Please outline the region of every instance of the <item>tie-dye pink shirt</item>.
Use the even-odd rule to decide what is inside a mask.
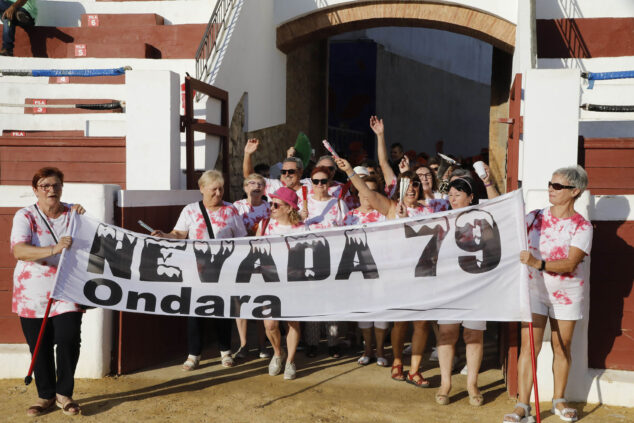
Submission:
[[[53,286],[61,254],[46,258],[34,261],[28,261],[18,260],[14,273],[12,304],[12,312],[17,313],[20,317],[31,318],[43,318]],[[15,215],[10,238],[11,250],[16,244],[23,243],[37,247],[54,246],[56,243],[34,204],[19,210]],[[71,210],[69,204],[62,203],[65,211],[58,217],[54,219],[48,218],[44,215],[58,240],[63,236],[66,236],[70,223]],[[67,312],[82,311],[76,304],[60,300],[52,302],[50,316],[55,316]]]
[[[570,246],[578,248],[588,255],[591,250],[593,231],[591,223],[578,213],[569,218],[555,218],[550,212],[550,206],[542,210],[535,210],[529,213],[526,218],[529,251],[538,259],[548,261],[560,260],[568,258]],[[529,285],[532,295],[544,302],[563,305],[569,305],[583,300],[584,284],[587,280],[588,276],[586,272],[587,267],[580,263],[573,272],[561,274],[548,272],[529,267]]]
[[[214,211],[207,210],[208,215],[213,228],[214,238],[218,239],[225,238],[245,237],[247,234],[242,218],[235,207],[231,203],[223,202],[223,206]],[[209,239],[208,230],[198,202],[188,204],[182,211],[176,224],[173,230],[188,232],[188,239],[204,240]]]
[[[244,225],[249,234],[254,234],[254,228],[261,220],[270,218],[270,207],[268,202],[264,201],[259,206],[255,207],[250,204],[246,198],[233,203],[234,207],[237,209],[243,220]]]
[[[369,212],[363,212],[358,209],[355,209],[348,212],[344,221],[344,225],[348,226],[352,225],[373,223],[385,221],[385,216],[376,210],[373,210]]]

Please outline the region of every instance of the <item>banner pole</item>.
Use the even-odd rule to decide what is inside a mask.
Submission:
[[[529,324],[530,347],[531,353],[532,373],[533,377],[533,382],[535,397],[536,422],[541,423],[540,409],[537,379],[536,366],[536,361],[534,341],[533,332],[533,325],[531,321]]]
[[[32,382],[32,376],[34,366],[38,353],[43,335],[46,325],[52,303],[54,300],[51,296],[48,301],[43,320],[38,336],[38,338],[32,355],[32,359],[30,365],[27,376],[25,377],[24,381],[27,386]]]

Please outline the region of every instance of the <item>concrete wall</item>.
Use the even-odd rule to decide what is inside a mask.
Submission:
[[[81,332],[81,351],[76,373],[76,377],[91,378],[101,378],[110,372],[110,364],[112,344],[112,312],[108,310],[98,309],[87,310],[83,318]],[[114,223],[114,203],[116,191],[120,189],[118,185],[108,185],[68,183],[64,185],[63,201],[70,203],[80,203],[85,207],[89,216],[108,223]],[[24,344],[0,344],[0,378],[23,378],[28,370],[31,356],[26,343]],[[24,207],[36,201],[30,186],[0,186],[0,207]]]
[[[470,80],[408,58],[390,53],[379,47],[377,54],[377,82],[376,109],[379,116],[386,120],[386,139],[390,142],[401,142],[406,150],[424,151],[431,155],[436,152],[436,141],[444,140],[444,152],[465,157],[480,154],[482,147],[488,147],[490,93],[490,86]]]

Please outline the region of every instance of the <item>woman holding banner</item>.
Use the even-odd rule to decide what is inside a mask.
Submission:
[[[564,397],[570,368],[572,339],[576,321],[582,319],[585,302],[584,296],[585,284],[589,275],[589,267],[582,263],[591,250],[593,231],[592,224],[575,211],[574,204],[587,186],[588,179],[585,170],[579,166],[556,169],[548,183],[550,207],[530,212],[527,216],[528,246],[529,250],[521,252],[519,260],[529,268],[529,284],[535,352],[535,357],[539,354],[547,321],[550,319],[552,334],[554,388],[552,413],[567,421],[576,421],[578,417],[576,409],[568,407]],[[530,396],[533,382],[531,370],[530,334],[528,323],[522,323],[521,334],[521,350],[518,365],[518,379],[519,400],[513,413],[504,416],[504,422],[526,422],[530,413]]]
[[[224,179],[221,173],[215,170],[208,170],[202,174],[198,181],[199,188],[203,198],[200,202],[188,204],[182,211],[174,228],[170,233],[165,233],[159,230],[152,231],[152,236],[174,239],[190,239],[203,240],[227,238],[244,237],[247,233],[242,219],[235,207],[231,203],[223,202],[224,186]],[[188,357],[181,367],[185,371],[191,371],[199,365],[203,346],[203,328],[204,318],[188,317],[187,322],[188,346]],[[232,367],[234,363],[231,353],[231,319],[214,319],[221,358],[222,367]]]
[[[246,177],[243,183],[243,188],[247,198],[236,201],[233,204],[241,216],[245,227],[249,236],[253,236],[259,225],[262,220],[270,219],[270,207],[267,201],[263,199],[266,183],[265,178],[258,174],[252,173]],[[234,357],[240,359],[247,358],[247,320],[237,318],[236,323],[240,340],[240,346]],[[259,352],[260,358],[271,358],[265,347],[265,334],[262,322],[256,321],[258,330]]]
[[[435,396],[436,402],[441,405],[447,405],[449,401],[449,393],[451,389],[451,377],[455,352],[455,346],[460,333],[460,325],[464,327],[463,337],[466,347],[467,375],[467,387],[469,398],[469,403],[474,406],[482,406],[483,398],[478,387],[478,376],[483,354],[483,333],[486,328],[486,321],[447,321],[438,321],[439,331],[437,342],[437,347],[441,376],[441,385]],[[474,191],[474,182],[471,178],[463,177],[450,181],[448,194],[451,207],[454,210],[466,207],[472,204],[477,204],[477,197]],[[463,237],[473,237],[472,231],[461,235]]]
[[[18,314],[23,332],[32,354],[38,341],[38,337],[54,283],[61,252],[72,245],[72,237],[66,236],[71,220],[71,210],[83,215],[84,209],[79,205],[71,205],[61,202],[64,175],[58,168],[46,167],[37,171],[32,178],[32,188],[38,202],[19,210],[14,217],[10,241],[14,257],[18,260],[14,273],[12,311]],[[39,344],[39,350],[34,364],[35,380],[39,398],[27,411],[27,415],[33,417],[43,414],[55,404],[67,415],[78,415],[81,411],[80,407],[72,398],[74,383],[74,375],[80,352],[80,332],[83,310],[76,304],[56,299],[51,304],[46,327]]]
[[[305,231],[306,227],[302,222],[299,214],[298,197],[295,190],[286,187],[282,187],[269,196],[271,200],[271,219],[262,223],[257,232],[257,236],[274,235],[282,235]],[[269,365],[269,375],[274,376],[278,375],[282,370],[283,353],[281,342],[281,334],[279,328],[279,321],[266,319],[264,323],[266,334],[274,350],[274,354]],[[284,373],[284,380],[296,379],[296,366],[294,360],[300,338],[300,325],[298,321],[287,321],[288,331],[286,339],[288,354],[286,361]]]
[[[385,336],[385,332],[389,326],[389,322],[358,322],[358,325],[362,332],[364,341],[364,354],[357,360],[358,364],[365,366],[369,364],[372,358],[372,327],[374,327],[374,332],[376,343],[376,357],[377,365],[384,367],[388,365],[387,361],[384,357],[384,352],[383,347]],[[343,225],[353,225],[366,224],[380,222],[385,220],[385,216],[372,207],[366,195],[358,195],[361,205],[357,208],[348,212]],[[379,192],[379,183],[375,177],[369,176],[362,178],[367,188],[374,192]]]
[[[306,207],[302,209],[300,214],[304,219],[305,223],[310,230],[342,226],[348,209],[344,201],[329,194],[330,175],[335,172],[324,166],[318,166],[311,171],[312,194],[307,196]],[[306,322],[304,328],[307,347],[306,356],[311,357],[316,357],[320,336],[321,322]],[[334,358],[340,358],[340,352],[337,345],[338,333],[338,322],[326,322],[326,327],[329,355]]]
[[[401,180],[407,179],[409,183],[407,189],[399,194],[403,200],[398,202],[371,190],[355,172],[347,161],[339,158],[336,162],[340,169],[344,171],[359,192],[359,196],[365,196],[371,206],[388,219],[394,219],[400,217],[407,217],[411,214],[429,214],[419,203],[421,196],[421,185],[420,181],[414,172],[405,172],[398,177],[399,187]],[[397,381],[405,381],[415,386],[425,388],[430,386],[429,381],[424,378],[419,370],[429,331],[429,322],[425,321],[413,321],[411,368],[407,375],[403,375],[403,349],[408,322],[395,322],[392,331],[391,338],[394,360],[392,365],[391,378]]]

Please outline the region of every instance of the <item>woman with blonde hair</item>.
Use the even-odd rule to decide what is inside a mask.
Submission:
[[[235,207],[230,203],[223,201],[224,187],[224,179],[221,173],[215,170],[208,170],[202,174],[198,181],[199,189],[203,197],[201,201],[189,204],[183,209],[173,230],[168,234],[156,229],[151,235],[153,236],[172,239],[192,239],[201,240],[243,237],[247,234],[242,218]],[[186,371],[191,371],[199,365],[203,346],[203,326],[204,318],[194,317],[187,317],[188,343],[188,357],[181,367]],[[222,367],[232,367],[234,363],[231,354],[231,319],[214,319],[221,358]]]
[[[303,232],[307,229],[302,222],[299,214],[298,197],[294,190],[286,187],[280,187],[274,193],[269,195],[271,199],[271,219],[262,223],[257,232],[257,236],[274,235],[282,235],[299,232]],[[274,350],[274,354],[269,365],[269,375],[276,376],[281,372],[283,359],[283,352],[281,344],[281,334],[279,328],[279,320],[264,319],[264,324],[267,336]],[[284,374],[284,380],[290,380],[295,379],[296,373],[295,357],[300,338],[300,325],[298,321],[287,321],[288,331],[286,339],[288,354],[285,365]]]

